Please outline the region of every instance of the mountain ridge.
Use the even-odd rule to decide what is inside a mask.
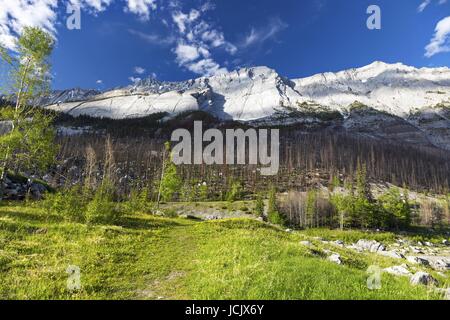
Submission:
[[[279,111],[286,111],[286,107],[295,108],[304,103],[314,103],[343,113],[353,102],[358,101],[377,110],[403,117],[418,109],[429,107],[442,103],[450,102],[450,69],[446,67],[434,68],[415,68],[400,63],[392,64],[377,61],[367,66],[340,71],[335,73],[331,72],[321,73],[308,77],[291,80],[278,74],[275,70],[263,66],[239,69],[228,73],[178,82],[165,82],[150,78],[129,86],[102,92],[91,90],[74,89],[56,92],[40,103],[52,109],[76,115],[82,114],[97,117],[122,118],[141,117],[158,112],[178,113],[186,111],[202,110],[211,113],[221,119],[230,120],[250,121],[269,117]]]

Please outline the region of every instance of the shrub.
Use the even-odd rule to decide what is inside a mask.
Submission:
[[[226,200],[230,202],[232,202],[236,201],[240,199],[242,195],[242,186],[240,182],[238,181],[233,181],[235,180],[231,181],[229,186],[229,190],[226,195]]]
[[[263,197],[261,193],[258,193],[256,197],[255,210],[256,215],[260,217],[263,217],[264,215],[264,202]]]
[[[113,196],[112,187],[110,183],[104,181],[98,189],[95,194],[93,199],[88,203],[86,211],[86,221],[90,224],[111,224],[115,223],[119,219],[121,214],[113,200]]]
[[[276,188],[272,187],[269,192],[268,214],[268,218],[267,216],[268,222],[269,222],[273,224],[284,225],[285,223],[283,216],[279,212],[276,200]]]
[[[86,198],[79,186],[73,186],[57,193],[51,194],[52,193],[47,193],[45,198],[42,203],[42,205],[47,212],[47,213],[63,217],[64,220],[74,222],[84,222],[85,220]]]
[[[138,212],[147,213],[152,213],[154,208],[153,204],[149,200],[149,192],[147,188],[140,190],[137,188],[133,188],[130,193],[128,201],[124,203],[124,208],[127,213],[134,213]]]
[[[398,188],[391,188],[382,195],[379,199],[383,208],[386,212],[384,217],[385,219],[384,223],[389,225],[387,226],[398,228],[406,228],[410,226],[411,222],[411,208],[406,194],[402,195]]]

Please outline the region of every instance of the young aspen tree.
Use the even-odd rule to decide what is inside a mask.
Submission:
[[[40,97],[48,93],[50,80],[49,74],[50,66],[48,60],[54,45],[54,40],[49,34],[39,28],[25,27],[16,44],[16,53],[11,53],[0,47],[0,57],[8,67],[9,71],[7,91],[11,95],[9,101],[14,101],[14,105],[1,110],[0,118],[11,123],[10,131],[0,137],[0,200],[3,196],[4,183],[8,171],[41,171],[54,162],[57,150],[53,143],[55,132],[52,127],[53,118],[35,106]]]

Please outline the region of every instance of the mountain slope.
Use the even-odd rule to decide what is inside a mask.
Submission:
[[[117,119],[144,117],[151,114],[163,112],[172,116],[187,111],[205,111],[222,120],[245,121],[255,125],[288,125],[300,123],[309,123],[343,121],[343,126],[346,130],[381,138],[392,138],[423,145],[431,145],[450,150],[450,68],[423,68],[419,69],[401,64],[388,64],[381,62],[375,62],[365,67],[333,73],[324,73],[301,79],[290,80],[281,76],[275,71],[266,67],[245,68],[225,74],[179,82],[161,82],[154,79],[144,80],[134,85],[101,93],[94,91],[70,90],[55,93],[42,103],[51,109],[68,113],[74,116],[85,115]],[[355,103],[368,107],[359,111],[357,117],[351,115]]]
[[[152,79],[142,81],[136,85],[105,92],[73,90],[58,92],[42,103],[53,109],[68,112],[74,115],[84,114],[96,117],[122,118],[139,117],[158,112],[178,113],[190,110],[203,110],[211,113],[222,119],[230,119],[246,121],[269,117],[279,111],[286,111],[290,108],[296,108],[304,102],[315,103],[343,112],[353,101],[358,101],[377,110],[404,117],[422,108],[430,107],[443,102],[450,102],[450,68],[425,68],[419,69],[399,64],[376,63],[357,69],[351,69],[336,73],[326,73],[292,81],[281,76],[271,69],[264,67],[246,68],[224,74],[176,83],[162,82]]]

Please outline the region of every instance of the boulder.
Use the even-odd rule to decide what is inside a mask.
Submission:
[[[380,243],[374,240],[366,240],[362,239],[358,241],[355,246],[358,247],[359,247],[363,250],[373,252],[385,251],[386,250],[384,246]]]
[[[407,256],[406,258],[408,262],[415,264],[419,264],[425,266],[429,266],[430,264],[430,262],[426,259],[415,256]]]
[[[332,243],[338,246],[343,247],[344,247],[344,242],[341,240],[337,240]]]
[[[300,241],[300,243],[301,245],[309,247],[313,245],[312,244],[310,241]]]
[[[378,251],[377,253],[384,256],[397,259],[403,259],[405,258],[404,255],[399,252],[394,250],[389,250],[391,251]]]
[[[450,264],[449,260],[445,259],[441,258],[443,259],[438,259],[432,260],[430,261],[431,267],[435,270],[442,271],[446,271],[450,269]]]
[[[390,274],[397,276],[410,276],[412,275],[410,271],[408,270],[406,265],[403,265],[399,266],[394,266],[387,268],[384,269],[384,271]]]
[[[330,255],[328,258],[328,260],[339,265],[343,264],[342,263],[342,261],[340,255],[335,253],[335,254]]]
[[[429,274],[425,272],[418,272],[412,276],[410,281],[412,285],[427,285],[425,286],[433,285],[437,285],[438,283],[436,279],[434,278]]]
[[[11,132],[13,129],[14,128],[13,121],[9,120],[4,120],[6,121],[0,121],[0,136],[2,136]]]

